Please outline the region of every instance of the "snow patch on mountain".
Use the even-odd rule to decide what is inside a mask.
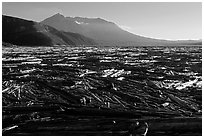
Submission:
[[[80,21],[75,21],[75,23],[80,24],[88,24],[90,23],[78,22]]]

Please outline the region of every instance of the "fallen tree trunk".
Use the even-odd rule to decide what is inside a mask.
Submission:
[[[35,81],[39,86],[49,89],[49,92],[59,96],[68,101],[71,103],[77,104],[81,104],[81,99],[83,99],[79,96],[77,96],[67,92],[67,91],[62,90],[57,88],[50,85],[44,81],[37,80]]]
[[[35,106],[18,106],[6,107],[2,107],[3,116],[4,115],[9,115],[18,114],[22,114],[34,112],[39,112],[54,111],[58,110],[61,108],[58,106],[42,106],[39,105]]]
[[[158,119],[150,119],[147,121],[148,120],[144,120],[148,122],[149,128],[148,134],[149,136],[158,135],[167,135],[165,136],[175,135],[179,136],[180,135],[201,135],[202,133],[202,118],[200,117],[194,117],[190,118],[186,117],[179,117],[181,118],[176,118]]]

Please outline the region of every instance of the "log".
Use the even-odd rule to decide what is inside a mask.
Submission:
[[[178,97],[171,94],[168,94],[169,98],[174,102],[182,107],[183,107],[189,110],[193,111],[197,111],[198,110],[193,107],[187,104],[187,102],[179,98]]]
[[[70,102],[71,103],[77,104],[81,104],[81,99],[83,99],[79,96],[77,96],[67,92],[67,91],[59,89],[50,85],[44,81],[37,80],[35,81],[39,86],[49,89],[49,92],[59,96],[64,99]]]
[[[113,89],[111,89],[108,91],[118,96],[123,100],[129,103],[130,102],[134,102],[132,103],[136,102],[137,104],[137,102],[141,103],[142,101],[140,97],[131,95],[123,92],[117,91]]]
[[[156,135],[164,135],[168,136],[173,135],[202,135],[202,117],[194,117],[190,118],[190,117],[185,118],[185,117],[183,118],[179,117],[181,118],[176,118],[158,119],[149,119],[148,121],[149,126],[149,130],[147,134],[147,135],[151,136]]]
[[[91,116],[98,116],[113,117],[120,118],[124,117],[131,118],[141,118],[141,114],[136,112],[126,111],[121,111],[106,109],[102,109],[86,108],[68,108],[70,109],[65,109],[65,111],[63,111],[64,114],[69,115],[76,115]]]
[[[39,112],[54,111],[58,110],[61,108],[58,106],[44,106],[40,105],[42,106],[36,105],[38,106],[17,106],[7,107],[3,106],[2,109],[2,111],[3,115],[18,114],[22,114],[34,112]]]

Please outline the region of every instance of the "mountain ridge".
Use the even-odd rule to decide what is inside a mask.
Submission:
[[[2,41],[7,43],[11,43],[15,45],[22,45],[41,46],[48,45],[46,46],[69,45],[83,45],[106,46],[167,46],[188,45],[202,45],[202,40],[178,40],[174,41],[145,37],[138,35],[136,35],[120,28],[117,24],[113,23],[114,22],[107,21],[101,18],[74,17],[66,17],[63,15],[58,13],[40,22],[37,22],[16,17],[9,16],[5,15],[2,15]]]
[[[48,25],[53,27],[57,29],[58,30],[62,30],[64,31],[78,33],[95,40],[98,44],[115,45],[125,45],[146,46],[165,45],[169,45],[196,44],[200,42],[196,41],[192,41],[184,40],[174,41],[159,39],[150,38],[134,34],[120,28],[119,26],[112,22],[99,18],[95,18],[77,17],[66,17],[63,15],[58,13],[41,21],[42,24]]]
[[[17,45],[38,46],[44,46],[65,45],[75,45],[73,46],[80,45],[91,45],[96,44],[93,40],[82,35],[75,33],[69,32],[59,31],[56,29],[47,25],[46,25],[32,21],[10,16],[2,15],[2,41],[7,43],[11,43]]]

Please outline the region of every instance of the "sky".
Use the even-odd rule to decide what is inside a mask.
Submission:
[[[159,2],[161,3],[155,2],[99,2],[40,2],[2,2],[2,14],[7,15],[24,18],[25,19],[33,20],[39,22],[57,13],[60,13],[67,17],[69,16],[74,17],[78,16],[83,17],[98,17],[115,23],[123,29],[135,34],[148,37],[162,39],[171,40],[202,39],[202,2]]]

